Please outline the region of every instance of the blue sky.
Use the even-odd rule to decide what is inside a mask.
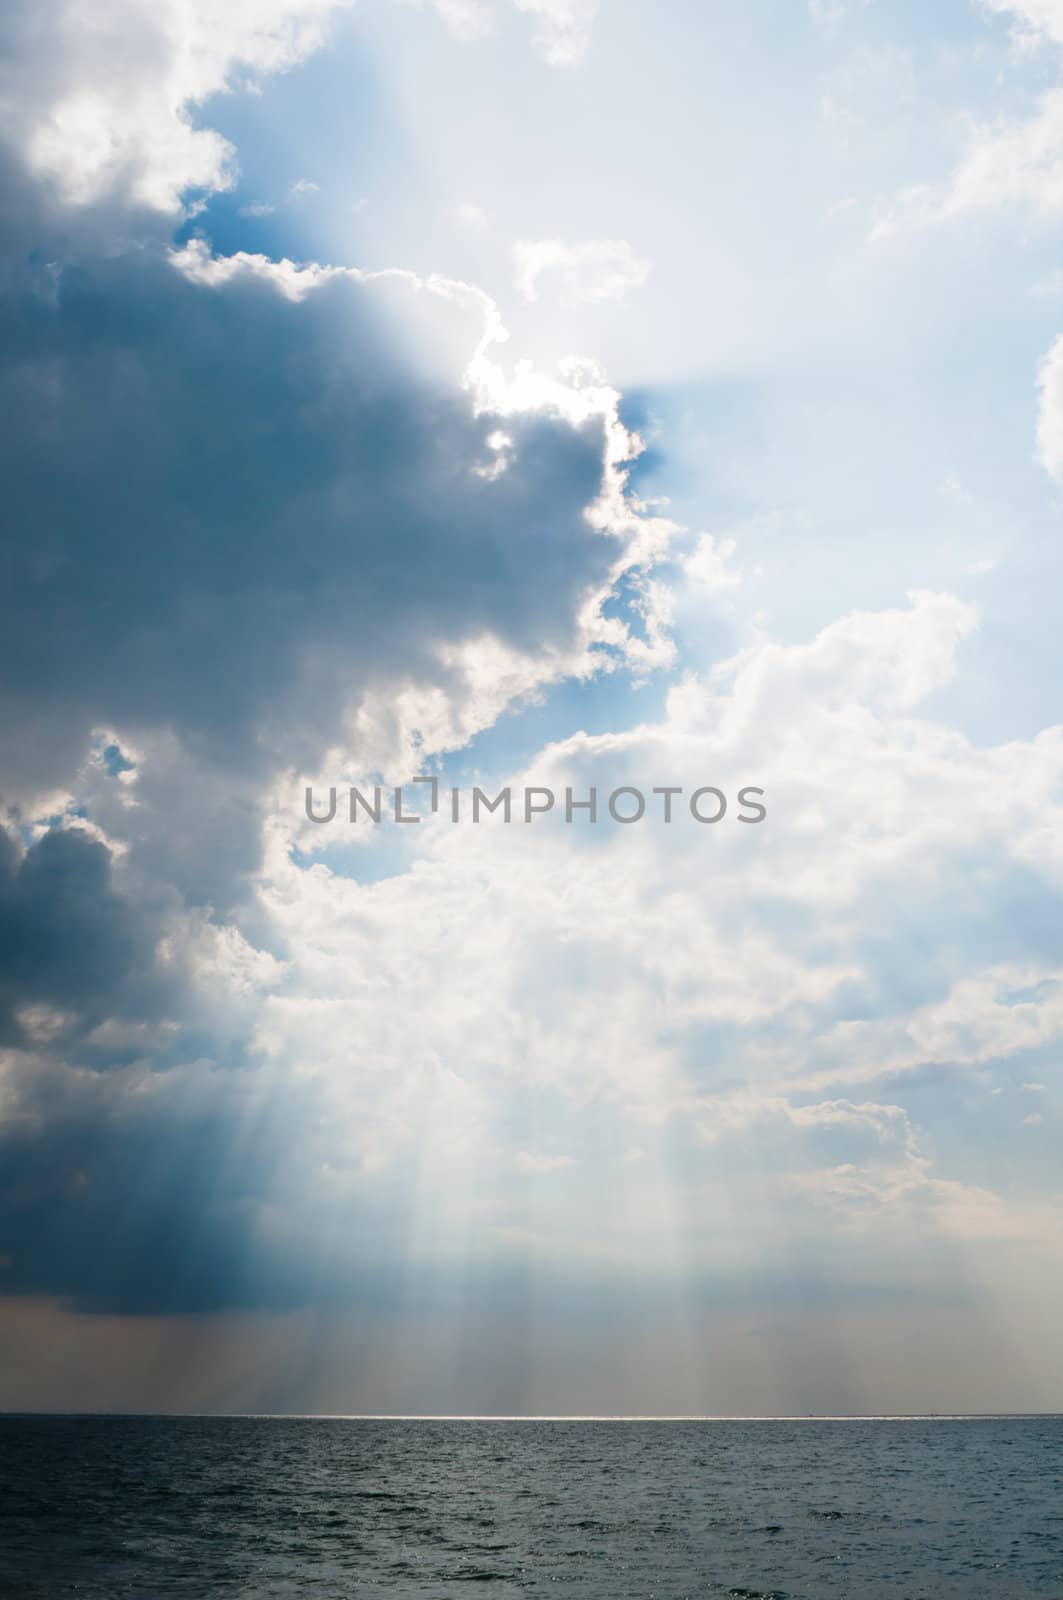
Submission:
[[[0,686],[0,1406],[643,1413],[1053,1409],[1061,1404],[1059,1054],[1063,1041],[1059,516],[1063,461],[1063,9],[1058,0],[640,5],[623,0],[271,0],[204,13],[186,1],[109,0],[95,10],[16,5],[4,25],[0,124],[6,572]],[[599,791],[600,822],[373,824],[305,820],[304,788],[397,785],[429,772],[444,786]],[[610,822],[611,790],[682,787],[675,821]],[[732,800],[718,826],[693,821],[684,798],[710,784]],[[736,821],[742,785],[765,790],[764,824]]]

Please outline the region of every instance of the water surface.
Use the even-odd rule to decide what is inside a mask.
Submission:
[[[0,1417],[0,1594],[7,1600],[148,1600],[415,1597],[573,1596],[585,1600],[683,1600],[706,1596],[846,1597],[850,1600],[1012,1600],[1063,1593],[1063,1418],[725,1422],[393,1421],[349,1419]]]

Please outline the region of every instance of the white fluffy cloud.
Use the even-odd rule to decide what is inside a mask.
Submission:
[[[1063,211],[1063,89],[1051,88],[1041,94],[1031,115],[980,120],[973,117],[965,151],[949,176],[943,182],[930,182],[910,188],[889,205],[880,209],[872,237],[884,238],[902,228],[940,221],[971,212],[1019,203],[1051,216]],[[982,0],[986,10],[1012,19],[1017,40],[1027,48],[1048,44],[1063,47],[1063,7],[1058,0]]]
[[[1027,44],[1048,43],[1063,45],[1063,5],[1060,0],[981,0],[987,10],[1000,14],[1012,19],[1020,41]]]
[[[555,238],[531,241],[520,241],[514,246],[515,286],[527,301],[539,299],[541,279],[556,275],[560,282],[559,296],[568,304],[621,301],[631,290],[642,285],[649,276],[650,264],[637,256],[631,245],[623,240],[598,240],[570,242]]]
[[[575,1161],[589,1126],[618,1118],[617,1157],[682,1125],[722,1154],[769,1140],[774,1179],[844,1215],[858,1200],[964,1237],[1021,1233],[1006,1193],[991,1195],[934,1166],[915,1117],[895,1096],[911,1073],[987,1072],[1058,1047],[1063,974],[1051,963],[1000,962],[999,906],[1032,873],[1049,905],[1062,888],[1063,730],[985,750],[919,713],[920,703],[950,678],[975,621],[969,608],[946,596],[925,596],[896,612],[848,617],[801,647],[761,642],[705,681],[690,680],[671,693],[666,718],[623,734],[573,738],[548,748],[509,781],[602,796],[617,786],[763,786],[770,815],[763,825],[698,826],[679,801],[674,819],[619,827],[549,819],[533,824],[423,822],[413,869],[371,884],[291,865],[283,829],[275,836],[264,881],[266,900],[293,953],[286,983],[266,997],[256,1037],[264,1062],[301,1061],[331,1108],[326,1121],[349,1155],[375,1168],[427,1143],[443,1162],[435,1132],[446,1129],[455,1158],[473,1141],[487,1170],[508,1159],[524,1172],[548,1170],[523,1140],[505,1154],[521,1105],[534,1106],[538,1150],[562,1149]],[[923,938],[916,999],[891,994],[889,950]],[[338,835],[303,828],[299,843],[312,852]],[[868,1098],[866,1085],[890,1082],[890,1098]],[[971,901],[971,861],[979,861],[976,902]]]
[[[901,231],[1007,205],[1024,205],[1052,217],[1063,211],[1063,89],[1046,91],[1031,116],[978,126],[969,138],[964,154],[946,180],[911,187],[887,205],[880,207],[872,231],[872,239],[883,240]]]
[[[944,198],[943,213],[945,217],[1009,202],[1025,202],[1044,212],[1057,213],[1063,208],[1063,90],[1052,89],[1043,96],[1034,114],[1025,120],[980,129],[951,180]]]
[[[78,207],[117,197],[161,213],[177,213],[185,191],[222,189],[232,181],[236,153],[215,131],[193,127],[190,114],[207,99],[295,64],[319,46],[330,18],[350,0],[229,0],[221,7],[194,0],[100,0],[89,8],[72,0],[61,0],[50,8],[48,29],[33,26],[34,7],[17,8],[9,27],[15,43],[0,102],[5,137],[21,151],[31,172],[54,183],[61,199]]]
[[[590,43],[592,27],[598,8],[598,0],[515,0],[518,9],[532,17],[535,23],[535,40],[548,61],[556,65],[570,65],[584,54]]]

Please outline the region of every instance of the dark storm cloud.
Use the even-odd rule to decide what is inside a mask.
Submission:
[[[92,726],[168,727],[214,766],[311,759],[337,732],[340,717],[370,684],[440,677],[433,648],[487,631],[528,650],[569,640],[581,595],[604,578],[616,546],[590,532],[581,516],[602,480],[601,420],[578,431],[556,418],[532,416],[507,422],[516,460],[495,480],[477,474],[496,420],[472,417],[468,396],[422,374],[395,353],[368,289],[344,279],[328,283],[297,305],[253,278],[212,290],[186,282],[161,255],[151,252],[38,274],[0,307],[6,428],[0,445],[9,529],[0,659],[3,750],[46,782],[61,779]]]
[[[311,1217],[282,1245],[261,1236],[258,1218],[277,1204],[278,1178],[296,1128],[313,1126],[285,1083],[264,1092],[244,1064],[253,1015],[204,1004],[159,970],[157,940],[192,905],[228,919],[259,859],[263,791],[278,767],[317,759],[363,692],[420,681],[462,695],[437,662],[436,648],[488,633],[528,652],[572,643],[585,592],[603,582],[618,546],[589,528],[582,514],[603,482],[602,419],[578,428],[551,414],[506,419],[512,465],[498,478],[482,476],[497,418],[474,416],[468,394],[428,370],[390,319],[396,300],[348,279],[326,283],[298,304],[249,276],[214,289],[185,280],[157,241],[51,264],[20,240],[9,256],[0,313],[7,530],[0,632],[0,798],[16,800],[43,786],[77,787],[93,728],[116,729],[120,745],[91,769],[88,813],[128,847],[121,864],[84,831],[55,828],[24,853],[6,835],[0,845],[0,1011],[11,1111],[0,1133],[0,1282],[5,1293],[56,1293],[90,1309],[189,1311],[248,1304],[284,1305],[329,1295],[335,1261],[316,1251]],[[57,1013],[54,1037],[32,1033],[34,1007]],[[358,1270],[359,1283],[394,1271],[383,1259]],[[132,806],[117,776],[137,766]],[[131,1045],[113,1020],[149,1030]],[[149,1029],[165,1019],[176,1029],[160,1044]],[[460,325],[469,348],[481,329]]]
[[[56,1016],[56,1028],[65,1035],[82,1036],[109,1016],[154,1017],[175,997],[173,985],[158,974],[153,953],[158,922],[150,906],[132,903],[114,891],[110,854],[102,844],[79,830],[51,830],[23,854],[6,830],[0,829],[0,1044],[25,1044],[27,1035],[17,1015],[42,1007]]]
[[[367,692],[439,687],[458,707],[469,689],[438,653],[486,635],[533,656],[574,646],[586,595],[604,584],[619,548],[583,517],[604,483],[605,420],[577,426],[550,411],[505,418],[508,470],[488,476],[497,416],[476,416],[458,374],[483,331],[479,312],[401,282],[324,281],[298,303],[249,271],[213,287],[188,280],[169,257],[170,220],[136,202],[137,159],[89,205],[64,206],[56,186],[30,177],[17,151],[39,112],[80,87],[157,62],[162,34],[145,15],[120,58],[94,29],[59,48],[28,6],[17,5],[0,27],[1,86],[21,113],[0,126],[0,187],[0,465],[5,485],[0,580],[0,802],[25,824],[72,790],[87,817],[126,849],[122,857],[79,828],[55,826],[26,851],[0,833],[0,1059],[6,1110],[0,1129],[0,1292],[68,1295],[80,1306],[134,1311],[291,1303],[330,1293],[328,1249],[315,1250],[314,1218],[302,1217],[285,1243],[262,1233],[261,1216],[283,1211],[282,1171],[300,1170],[291,1145],[316,1124],[297,1084],[259,1082],[249,1064],[254,1000],[213,999],[180,962],[164,972],[158,945],[166,933],[237,919],[256,943],[269,944],[268,919],[247,887],[260,860],[265,794],[280,768],[312,769]],[[118,743],[85,765],[95,730]]]

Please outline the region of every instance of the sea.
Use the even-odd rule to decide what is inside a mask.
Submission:
[[[881,1600],[1011,1600],[1063,1595],[1063,1417],[710,1420],[385,1419],[244,1417],[0,1416],[0,1594],[4,1599],[181,1600],[346,1600],[350,1597],[577,1597],[581,1600],[692,1600],[697,1597]]]

